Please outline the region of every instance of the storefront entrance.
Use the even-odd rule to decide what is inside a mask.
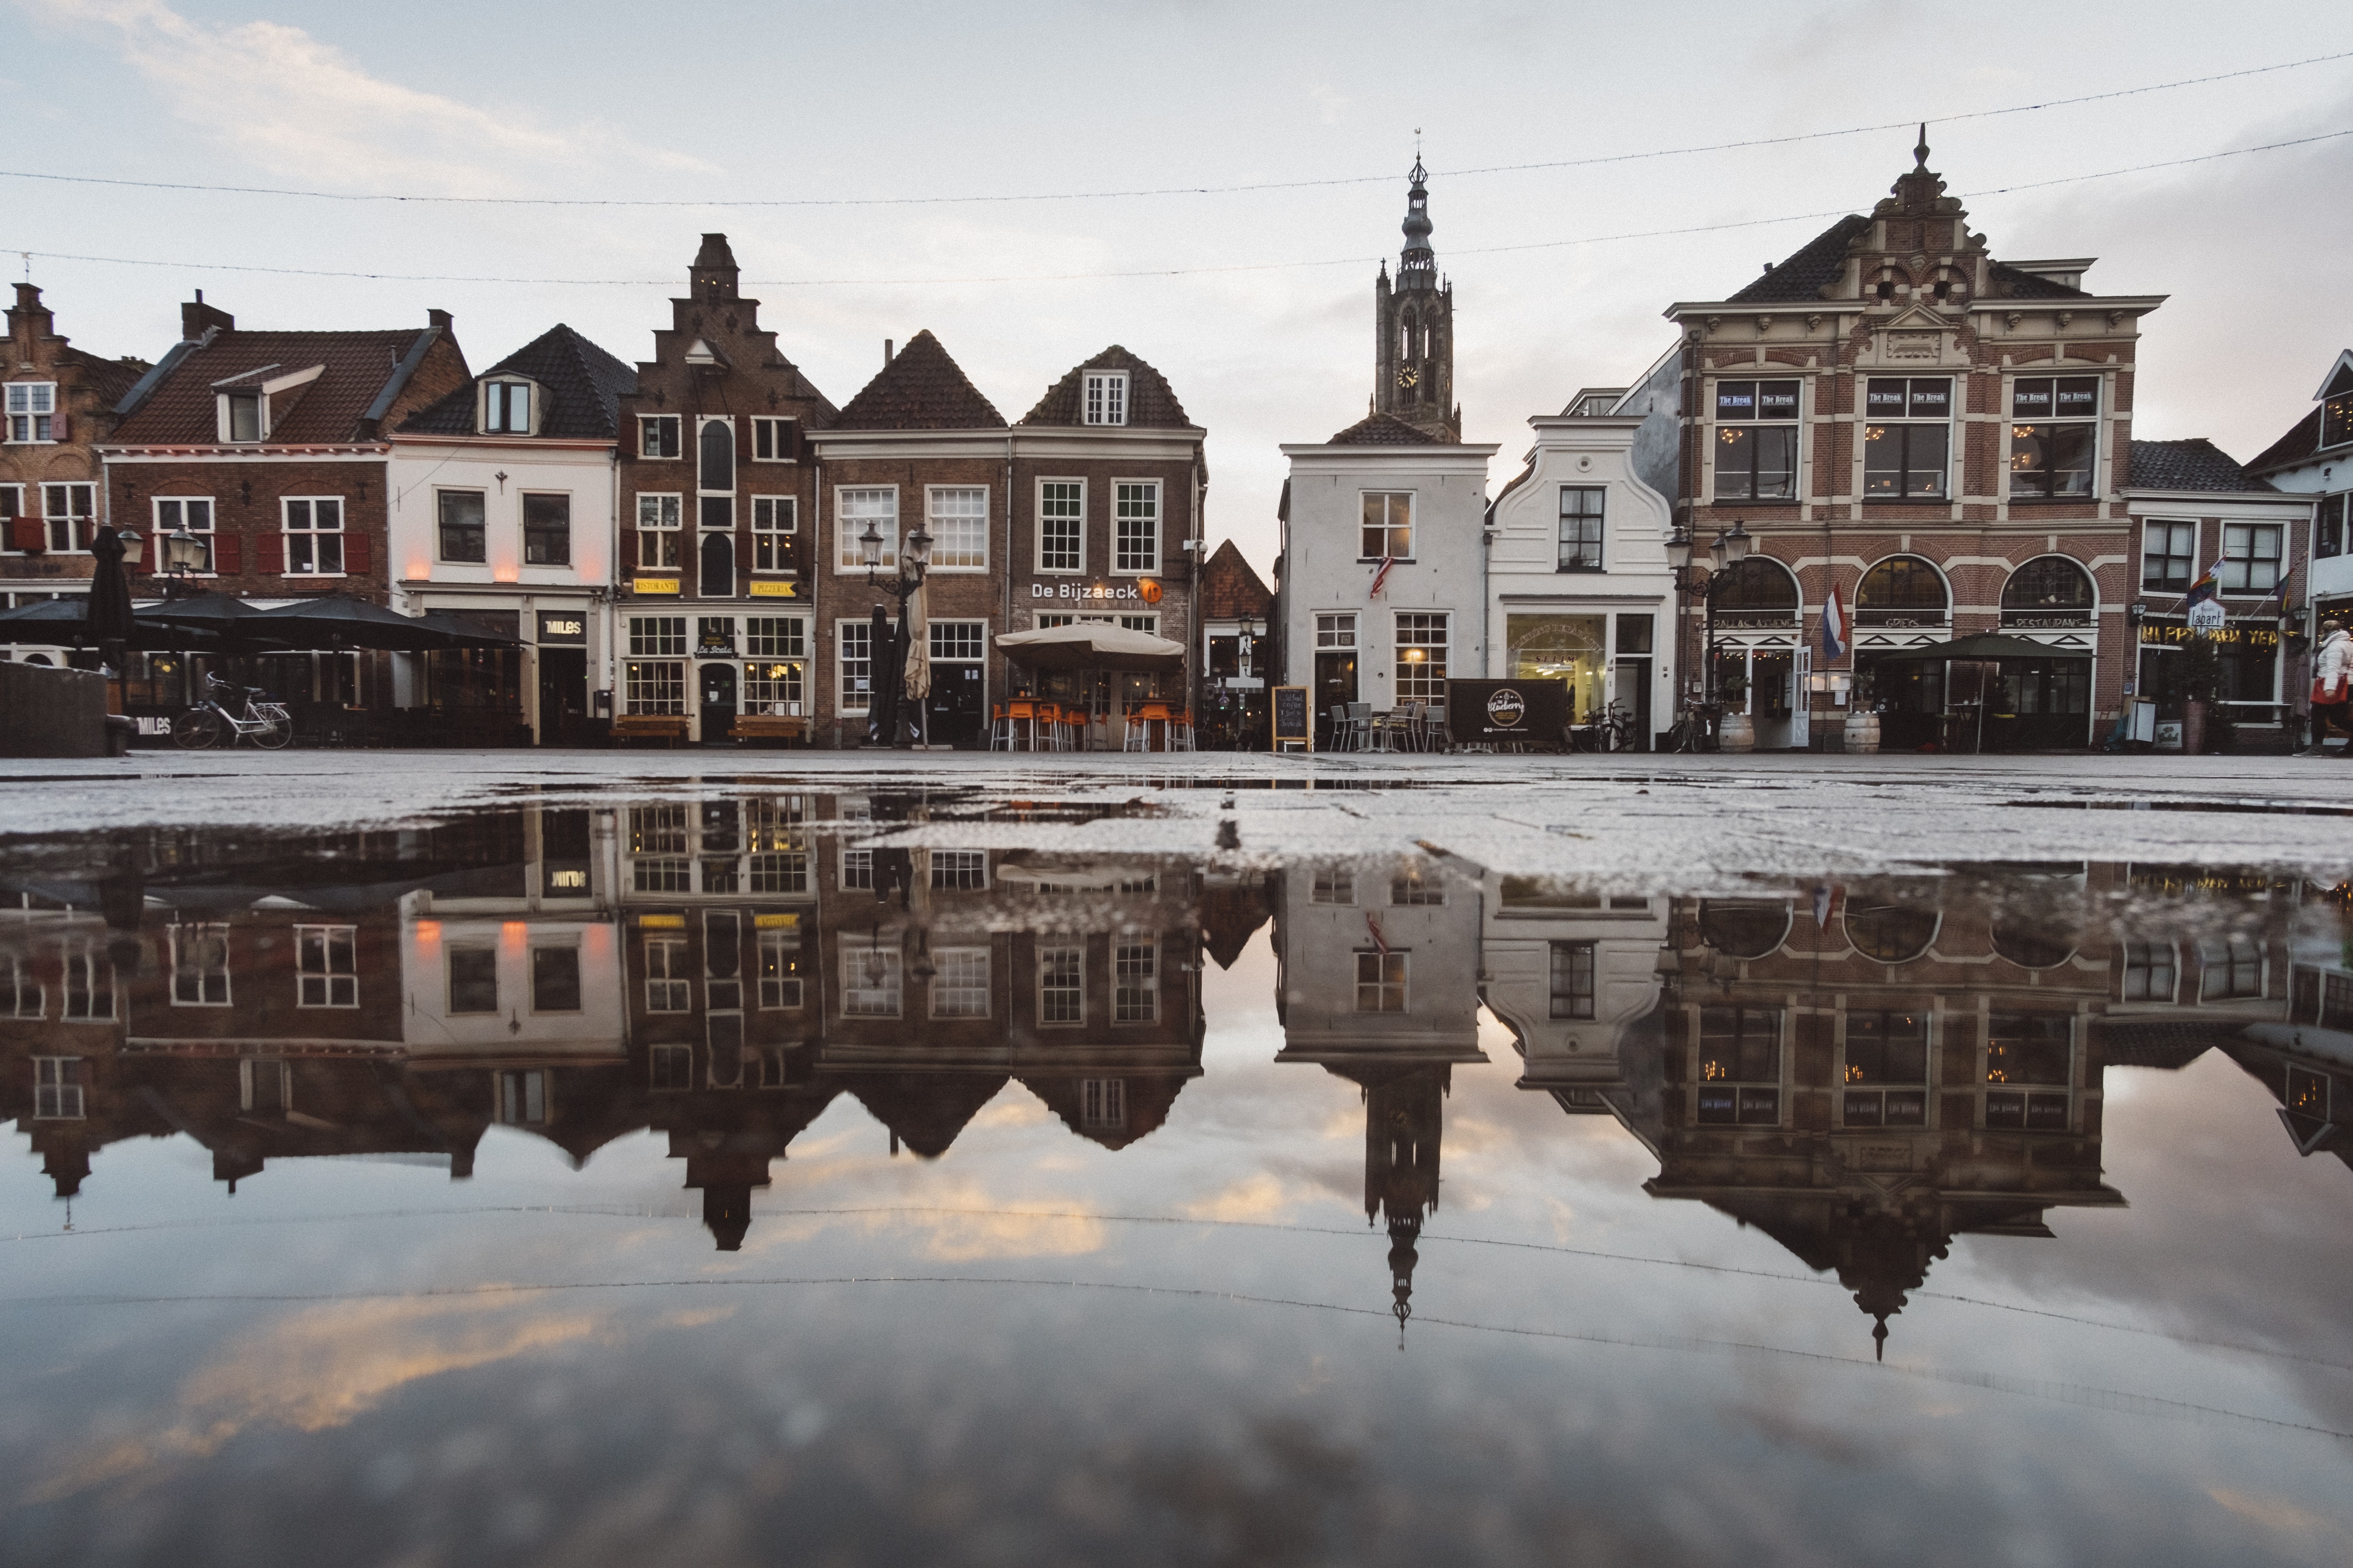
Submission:
[[[2046,659],[2003,659],[1996,680],[1987,683],[1983,751],[2008,752],[2084,748],[2090,743],[2090,699],[2093,661],[2088,658],[2056,658]]]
[[[1858,707],[1881,704],[1881,745],[1883,752],[1914,751],[1940,741],[1944,708],[1946,667],[1942,663],[1902,660],[1866,649],[1857,652],[1858,694],[1854,700]]]
[[[1568,683],[1572,708],[1571,725],[1598,723],[1603,717],[1610,697],[1607,634],[1608,617],[1602,615],[1514,614],[1505,616],[1509,679],[1525,680],[1558,679]]]
[[[1771,644],[1752,647],[1718,643],[1715,689],[1727,711],[1746,711],[1753,722],[1757,750],[1806,749],[1811,740],[1806,680],[1810,671],[1810,649],[1777,637]],[[1745,699],[1735,700],[1726,695],[1745,685]]]
[[[704,663],[699,668],[699,707],[701,724],[698,739],[705,744],[728,742],[738,710],[738,671],[734,663]]]
[[[924,700],[924,741],[931,745],[978,750],[986,746],[987,710],[984,666],[977,663],[934,662],[929,697]]]
[[[1358,701],[1357,655],[1354,650],[1319,651],[1315,657],[1314,723],[1316,750],[1328,750],[1331,743],[1331,712],[1332,707]]]
[[[540,745],[579,745],[586,741],[586,653],[585,648],[542,647],[538,650],[537,741]]]

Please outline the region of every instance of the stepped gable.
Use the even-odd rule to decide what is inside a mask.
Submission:
[[[251,384],[322,365],[322,373],[272,412],[269,447],[375,440],[374,424],[447,327],[437,325],[420,329],[348,331],[221,330],[191,345],[111,435],[110,446],[214,446],[218,444],[217,390]]]
[[[1116,343],[1067,372],[1018,423],[1025,426],[1077,426],[1083,424],[1082,396],[1085,372],[1113,369],[1128,373],[1127,427],[1190,428],[1190,421],[1168,382],[1155,368]]]
[[[2273,491],[2275,487],[2254,476],[2204,437],[2176,440],[2131,440],[2129,453],[2128,485],[2141,489],[2240,493]]]
[[[1329,437],[1326,445],[1405,446],[1442,445],[1451,443],[1390,414],[1377,412]]]
[[[476,381],[504,374],[529,378],[546,392],[538,434],[555,438],[615,438],[619,432],[618,400],[637,391],[636,370],[567,326],[560,324],[480,374]],[[476,433],[475,383],[470,383],[408,417],[400,426],[402,433],[459,436]]]
[[[1008,427],[1004,417],[975,386],[930,331],[920,331],[839,412],[832,426],[838,430],[962,430]]]

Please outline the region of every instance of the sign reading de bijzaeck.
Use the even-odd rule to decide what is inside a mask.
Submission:
[[[1108,584],[1053,583],[1031,582],[1030,595],[1033,600],[1051,600],[1082,603],[1132,603],[1158,604],[1162,597],[1161,584],[1154,579],[1143,579],[1131,583]]]

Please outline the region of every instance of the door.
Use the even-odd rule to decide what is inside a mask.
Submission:
[[[983,665],[940,662],[933,664],[931,691],[925,702],[925,742],[932,745],[979,750],[985,743],[987,706]]]
[[[1334,705],[1357,701],[1357,654],[1353,650],[1319,650],[1315,656],[1314,719],[1315,747],[1319,751],[1328,750],[1331,743],[1331,710]]]
[[[1789,679],[1789,703],[1791,713],[1789,745],[1797,749],[1809,749],[1810,728],[1810,694],[1809,690],[1811,647],[1802,645],[1795,650],[1793,666]]]
[[[538,653],[538,716],[537,742],[542,745],[575,745],[582,742],[587,704],[586,648],[539,648]]]
[[[1633,749],[1642,751],[1653,750],[1654,737],[1651,726],[1651,687],[1652,661],[1647,658],[1620,658],[1612,668],[1613,702],[1633,716]]]
[[[735,664],[712,662],[700,666],[700,738],[705,744],[728,741],[738,711],[738,672]]]
[[[1749,710],[1756,731],[1756,746],[1760,750],[1785,749],[1791,744],[1792,707],[1789,697],[1795,662],[1792,649],[1757,649],[1752,653],[1749,675]]]

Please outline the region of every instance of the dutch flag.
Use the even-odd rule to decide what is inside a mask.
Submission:
[[[1842,658],[1846,653],[1848,628],[1846,611],[1838,586],[1833,583],[1823,605],[1820,626],[1820,637],[1822,654],[1826,663]]]

